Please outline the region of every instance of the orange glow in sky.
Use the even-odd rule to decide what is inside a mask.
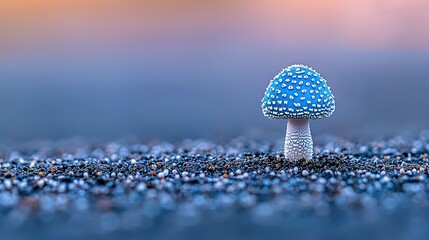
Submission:
[[[3,0],[0,4],[0,51],[19,51],[59,49],[73,47],[82,49],[89,48],[117,48],[138,46],[142,48],[165,44],[174,44],[178,42],[186,42],[188,38],[198,38],[215,43],[221,40],[291,47],[301,44],[317,47],[342,45],[346,46],[368,48],[396,48],[425,49],[429,47],[429,1],[425,0],[311,0],[307,1],[297,0],[272,0],[212,1],[190,0],[182,1],[134,0],[24,0]]]

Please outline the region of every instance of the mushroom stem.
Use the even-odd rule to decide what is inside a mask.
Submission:
[[[285,142],[284,150],[285,158],[291,161],[295,161],[303,159],[307,160],[311,160],[313,155],[313,142],[312,138],[308,119],[288,119]]]

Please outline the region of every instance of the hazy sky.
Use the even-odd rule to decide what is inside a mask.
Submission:
[[[302,63],[311,65],[327,79],[337,98],[337,111],[332,118],[312,123],[314,134],[330,133],[347,136],[355,134],[394,133],[404,130],[429,128],[429,110],[427,110],[429,80],[426,73],[429,63],[429,2],[424,0],[316,0],[302,1],[272,0],[212,1],[190,0],[175,1],[145,0],[22,0],[2,0],[0,6],[0,139],[64,138],[74,136],[118,138],[127,135],[149,138],[178,139],[189,137],[233,136],[255,132],[272,132],[284,135],[285,122],[269,120],[262,117],[259,102],[270,79],[289,64]]]
[[[18,51],[42,51],[76,49],[94,49],[116,48],[120,49],[161,47],[165,44],[179,45],[200,39],[210,40],[220,45],[222,40],[235,41],[242,41],[253,44],[273,44],[283,48],[304,45],[314,47],[327,47],[336,46],[372,48],[407,48],[418,49],[427,48],[429,44],[429,29],[426,25],[429,21],[429,3],[424,0],[311,0],[307,1],[295,0],[266,0],[217,1],[183,0],[175,1],[141,0],[27,0],[22,1],[4,0],[0,3],[0,27],[2,31],[0,49],[14,54]]]

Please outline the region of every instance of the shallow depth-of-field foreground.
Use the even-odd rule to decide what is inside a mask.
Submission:
[[[7,239],[18,239],[32,237],[42,237],[46,239],[103,237],[107,239],[123,236],[170,237],[180,239],[204,237],[209,239],[242,237],[255,238],[284,235],[302,239],[313,238],[329,239],[345,237],[358,239],[382,237],[420,239],[428,234],[427,225],[429,221],[428,139],[422,134],[414,139],[392,138],[385,141],[352,142],[336,138],[319,139],[316,143],[314,160],[293,162],[284,160],[282,152],[282,141],[271,143],[239,138],[221,144],[203,140],[186,140],[177,144],[161,143],[139,144],[112,143],[100,144],[67,141],[59,143],[35,143],[1,149],[0,178],[0,230]]]

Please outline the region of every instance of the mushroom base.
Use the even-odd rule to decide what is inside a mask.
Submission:
[[[313,155],[313,142],[312,138],[309,124],[309,120],[305,119],[288,119],[285,142],[284,151],[285,158],[291,161],[295,161],[303,159],[311,160]]]

